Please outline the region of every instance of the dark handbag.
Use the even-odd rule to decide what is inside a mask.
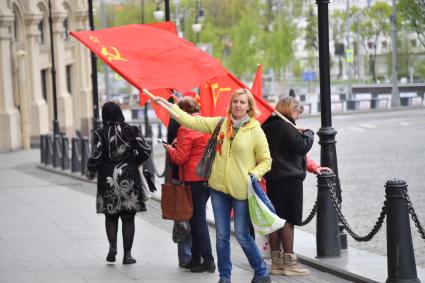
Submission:
[[[180,243],[185,242],[191,240],[191,229],[190,225],[188,221],[175,221],[173,226],[172,239],[174,243]]]
[[[205,150],[202,155],[201,159],[196,168],[196,173],[201,177],[207,179],[210,177],[211,173],[212,165],[215,155],[215,151],[217,143],[217,137],[221,127],[224,121],[224,118],[221,118],[216,127],[211,138],[209,139],[206,147]]]

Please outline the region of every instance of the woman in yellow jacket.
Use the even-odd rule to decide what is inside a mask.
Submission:
[[[207,182],[211,188],[211,196],[216,228],[216,245],[220,278],[219,283],[230,283],[232,265],[230,257],[230,215],[232,208],[234,212],[234,222],[236,237],[255,273],[251,283],[271,282],[266,266],[252,237],[249,232],[249,215],[247,197],[247,191],[249,179],[249,173],[260,179],[271,167],[271,159],[267,140],[259,122],[255,118],[258,113],[252,93],[246,89],[239,89],[233,92],[227,116],[222,124],[219,132],[215,158],[213,162],[211,175]],[[168,106],[180,117],[175,119],[183,126],[199,131],[212,134],[221,118],[213,117],[191,116],[180,109],[177,105],[173,105],[163,98],[157,97],[155,101],[160,101]]]

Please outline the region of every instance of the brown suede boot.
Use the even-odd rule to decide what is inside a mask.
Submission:
[[[310,273],[311,272],[307,269],[301,267],[298,263],[297,257],[293,254],[286,253],[284,254],[283,255],[283,270],[282,274],[290,276],[296,276],[309,275]]]
[[[283,274],[283,263],[282,252],[280,251],[272,251],[272,262],[271,266],[270,273],[275,275],[279,275]]]

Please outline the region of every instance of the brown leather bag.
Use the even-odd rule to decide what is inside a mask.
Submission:
[[[187,221],[191,219],[193,213],[192,192],[191,186],[185,185],[184,181],[180,184],[176,184],[170,183],[162,184],[162,190],[161,203],[162,215],[163,219],[166,219],[178,221]],[[184,171],[182,175],[184,176]]]

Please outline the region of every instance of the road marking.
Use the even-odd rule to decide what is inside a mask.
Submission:
[[[373,129],[377,128],[377,126],[372,124],[362,124],[361,127],[369,129]]]
[[[353,131],[364,132],[365,130],[366,129],[354,127],[348,127],[348,129]]]
[[[408,126],[411,124],[408,122],[400,122],[400,125],[403,126]]]

